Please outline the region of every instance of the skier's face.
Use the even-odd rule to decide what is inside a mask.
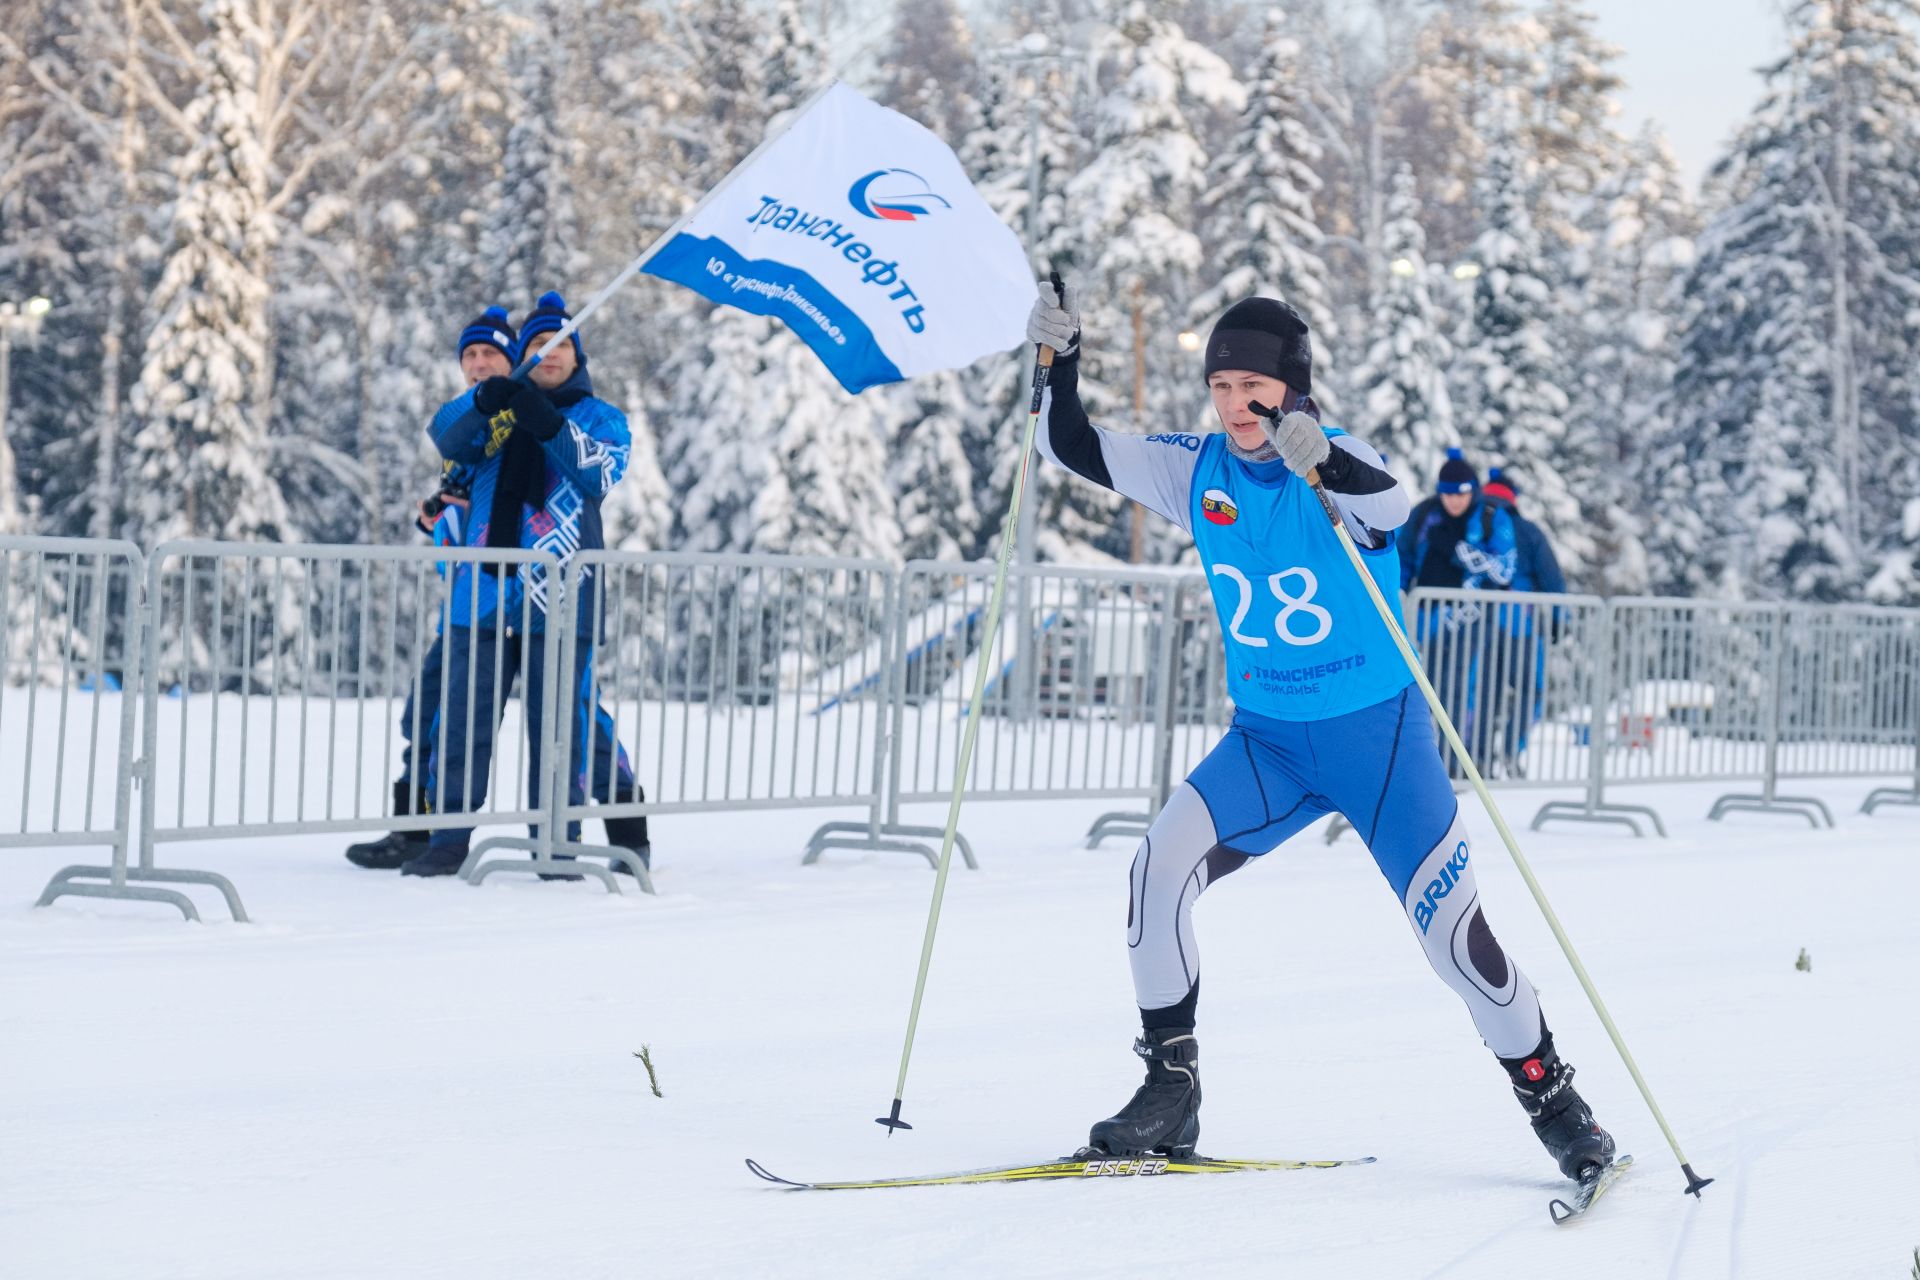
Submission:
[[[570,337],[556,345],[533,367],[528,376],[535,385],[545,389],[553,389],[562,385],[577,370],[578,360]],[[524,343],[523,354],[530,356],[536,354],[551,340],[551,334],[543,333]]]
[[[1222,370],[1210,375],[1209,382],[1213,405],[1224,429],[1241,448],[1251,451],[1260,448],[1267,440],[1263,420],[1248,407],[1254,401],[1271,408],[1279,408],[1290,400],[1289,387],[1282,380],[1248,371]]]
[[[460,354],[460,365],[468,387],[473,387],[485,379],[496,376],[505,376],[511,373],[512,366],[506,355],[497,348],[485,343],[473,343],[466,347]]]
[[[1473,497],[1471,492],[1463,493],[1449,493],[1440,495],[1441,506],[1449,517],[1457,518],[1465,513],[1472,503]]]

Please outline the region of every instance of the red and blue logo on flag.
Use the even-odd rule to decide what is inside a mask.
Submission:
[[[876,170],[857,180],[848,191],[848,200],[856,211],[870,218],[894,221],[914,221],[932,213],[929,201],[943,208],[952,208],[949,202],[929,189],[925,179],[909,170],[893,168]],[[873,191],[876,184],[880,185],[881,191]]]

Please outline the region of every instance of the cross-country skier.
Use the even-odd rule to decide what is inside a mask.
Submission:
[[[1221,621],[1235,718],[1223,739],[1175,792],[1151,826],[1131,866],[1128,947],[1143,1031],[1133,1047],[1146,1062],[1146,1081],[1117,1114],[1092,1126],[1088,1145],[1111,1156],[1188,1155],[1198,1140],[1201,1093],[1195,1032],[1200,967],[1190,913],[1205,888],[1330,812],[1340,812],[1361,836],[1405,910],[1434,970],[1463,998],[1481,1036],[1505,1069],[1535,1131],[1564,1174],[1577,1179],[1611,1162],[1616,1147],[1572,1086],[1573,1070],[1558,1056],[1533,989],[1497,942],[1483,914],[1456,799],[1436,752],[1430,712],[1304,476],[1316,469],[1383,594],[1397,606],[1399,567],[1391,531],[1406,519],[1410,503],[1368,445],[1320,423],[1311,392],[1309,328],[1293,307],[1268,298],[1248,298],[1225,311],[1205,347],[1205,377],[1223,434],[1139,436],[1093,427],[1076,392],[1080,321],[1074,290],[1042,284],[1027,336],[1057,352],[1040,417],[1039,447],[1050,460],[1146,506],[1194,536]],[[1279,411],[1270,419],[1249,407],[1256,403]]]

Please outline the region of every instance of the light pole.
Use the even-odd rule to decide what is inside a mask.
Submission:
[[[35,295],[23,303],[0,301],[0,535],[19,532],[22,527],[18,505],[13,457],[7,437],[7,425],[10,396],[10,358],[14,337],[17,333],[30,344],[36,341],[42,322],[53,306],[47,297]]]

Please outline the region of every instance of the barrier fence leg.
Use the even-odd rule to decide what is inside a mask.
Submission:
[[[188,922],[201,920],[192,898],[163,884],[198,884],[219,890],[235,923],[250,922],[234,884],[218,873],[154,867],[152,762],[157,745],[157,568],[165,551],[164,545],[149,562],[130,544],[106,544],[99,552],[125,556],[128,566],[124,628],[126,655],[121,685],[120,743],[118,747],[114,830],[101,841],[112,849],[110,866],[68,866],[53,875],[35,905],[45,907],[63,896],[154,902],[175,907]],[[133,789],[138,783],[141,795],[140,852],[137,865],[129,866],[133,839]],[[86,540],[74,540],[75,554],[85,549]],[[96,674],[96,698],[104,681]],[[135,756],[136,732],[142,747]],[[107,596],[96,596],[104,610]]]
[[[1906,728],[1914,737],[1913,781],[1907,787],[1882,787],[1870,792],[1861,806],[1860,813],[1871,814],[1881,805],[1920,806],[1920,637],[1910,633],[1903,669],[1909,673],[1907,679]]]
[[[1581,802],[1551,801],[1542,805],[1533,818],[1529,829],[1537,831],[1550,821],[1625,825],[1638,838],[1646,837],[1639,820],[1645,818],[1661,838],[1668,836],[1659,814],[1652,807],[1606,802],[1607,726],[1610,720],[1615,689],[1616,629],[1620,621],[1610,600],[1603,604],[1597,627],[1598,635],[1588,732],[1589,772],[1586,797]]]
[[[1720,821],[1726,813],[1742,811],[1789,814],[1804,817],[1814,829],[1834,827],[1833,815],[1823,801],[1814,797],[1778,796],[1779,753],[1784,715],[1785,683],[1784,653],[1788,635],[1786,606],[1777,608],[1773,619],[1770,676],[1772,691],[1769,709],[1762,790],[1758,795],[1730,793],[1717,798],[1707,815],[1709,820]]]
[[[905,853],[924,857],[932,869],[938,870],[939,857],[936,846],[927,842],[942,839],[945,829],[904,824],[899,819],[902,745],[906,693],[907,639],[906,587],[903,579],[889,574],[888,620],[882,658],[884,678],[879,687],[884,691],[876,711],[876,757],[874,769],[874,792],[868,820],[861,822],[840,821],[823,824],[810,835],[800,864],[815,865],[828,849]],[[964,834],[955,831],[955,844],[967,869],[978,870],[978,861]]]

